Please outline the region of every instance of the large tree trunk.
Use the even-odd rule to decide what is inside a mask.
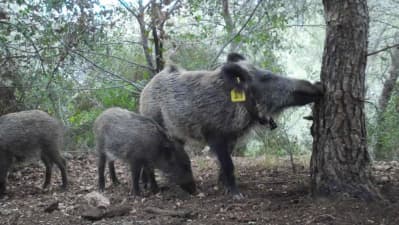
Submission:
[[[323,100],[315,104],[314,111],[314,123],[312,127],[313,143],[313,152],[311,162],[311,175],[312,195],[317,196],[334,196],[347,195],[361,198],[367,200],[380,199],[380,194],[371,181],[370,158],[367,148],[367,144],[364,109],[365,81],[365,70],[367,59],[367,45],[369,17],[366,0],[339,0],[335,1],[323,0],[327,29],[321,75],[321,81],[325,88],[325,95]]]

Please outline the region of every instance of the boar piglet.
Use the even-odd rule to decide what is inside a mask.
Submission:
[[[105,164],[108,158],[108,165],[111,179],[115,185],[118,181],[115,171],[114,160],[119,159],[129,164],[131,173],[132,185],[130,193],[133,195],[140,195],[139,180],[141,171],[144,170],[150,180],[151,188],[154,192],[158,189],[155,181],[153,169],[155,168],[161,170],[169,179],[177,184],[184,190],[192,194],[196,193],[196,188],[192,173],[190,160],[183,148],[183,144],[170,139],[162,128],[156,122],[151,119],[121,108],[110,108],[103,112],[96,120],[94,124],[94,131],[96,139],[96,145],[98,156],[99,189],[103,192],[105,185],[105,180],[104,176]]]
[[[4,195],[6,188],[6,182],[8,170],[9,170],[14,159],[30,159],[38,157],[42,160],[46,168],[45,177],[43,188],[45,188],[50,184],[53,162],[60,168],[62,179],[62,187],[64,190],[67,186],[66,161],[60,154],[60,150],[63,145],[63,140],[64,130],[61,123],[43,111],[37,110],[31,110],[7,114],[0,117],[0,196]]]

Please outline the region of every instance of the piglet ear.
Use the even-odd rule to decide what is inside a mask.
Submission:
[[[238,64],[234,63],[227,63],[222,66],[221,70],[221,74],[225,82],[228,89],[232,89],[234,88],[238,90],[246,90],[252,80],[251,75],[250,77],[249,71]]]
[[[238,53],[229,53],[227,57],[227,62],[236,62],[244,60],[246,60],[246,58],[242,55]]]

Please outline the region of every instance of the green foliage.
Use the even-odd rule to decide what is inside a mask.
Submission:
[[[69,129],[70,144],[69,148],[80,149],[90,149],[94,147],[94,138],[92,130],[93,123],[98,116],[104,109],[112,107],[119,107],[134,111],[137,109],[137,98],[133,94],[130,87],[125,87],[123,86],[119,88],[100,88],[93,91],[95,93],[83,92],[74,97],[73,101],[69,105],[69,111],[74,113],[68,117],[68,121],[67,121]]]
[[[78,149],[82,150],[83,149],[88,149],[93,148],[94,144],[94,137],[92,131],[92,126],[94,121],[97,117],[103,110],[97,109],[93,109],[89,111],[78,111],[73,115],[69,117],[69,124],[68,137],[71,139],[67,142],[69,150]]]
[[[299,144],[297,140],[292,140],[287,133],[283,130],[279,128],[275,130],[271,131],[266,128],[261,129],[263,130],[257,130],[254,134],[252,140],[248,142],[244,155],[247,156],[271,155],[280,157],[281,156],[286,156],[290,154],[295,155],[299,155],[305,152]]]
[[[103,89],[97,90],[95,94],[96,97],[103,107],[104,108],[115,107],[119,107],[127,109],[132,111],[136,110],[137,106],[137,100],[134,95],[133,95],[131,90],[134,88],[130,87],[127,87],[125,88]]]
[[[171,60],[181,66],[185,69],[190,70],[201,70],[206,69],[205,66],[209,63],[209,59],[211,59],[216,53],[210,49],[203,45],[198,45],[192,44],[194,45],[187,45],[183,46],[177,51],[175,55]]]
[[[377,160],[386,160],[399,159],[399,100],[399,96],[396,94],[394,94],[389,103],[385,112],[383,112],[379,121],[375,126],[369,126],[369,133],[370,137],[376,136],[376,140],[374,152],[375,158]]]

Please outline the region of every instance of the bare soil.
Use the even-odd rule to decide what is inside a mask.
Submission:
[[[112,186],[107,178],[107,190],[102,194],[112,202],[108,209],[114,209],[123,206],[126,212],[112,214],[95,221],[82,217],[87,211],[87,202],[84,197],[89,193],[97,190],[97,178],[96,157],[90,153],[72,157],[68,162],[68,168],[70,185],[67,191],[63,191],[59,188],[60,180],[59,170],[54,170],[52,184],[48,190],[41,189],[45,169],[39,163],[13,171],[9,176],[8,193],[5,198],[0,199],[0,225],[29,225],[38,224],[65,225],[69,224],[124,225],[147,224],[155,225],[178,224],[208,225],[217,224],[358,224],[399,224],[399,163],[395,162],[385,163],[375,163],[373,171],[377,182],[387,200],[383,202],[368,203],[349,198],[345,199],[315,200],[309,196],[309,174],[308,169],[302,166],[297,166],[297,172],[293,173],[289,163],[283,160],[277,165],[269,165],[261,158],[234,158],[239,188],[246,197],[242,200],[234,200],[217,186],[217,175],[218,167],[213,158],[207,157],[193,157],[193,165],[194,175],[201,193],[196,196],[191,196],[185,193],[178,187],[158,177],[162,191],[154,196],[146,192],[144,197],[132,197],[128,195],[129,185],[129,176],[125,165],[117,164],[117,172],[122,183],[117,186]]]

